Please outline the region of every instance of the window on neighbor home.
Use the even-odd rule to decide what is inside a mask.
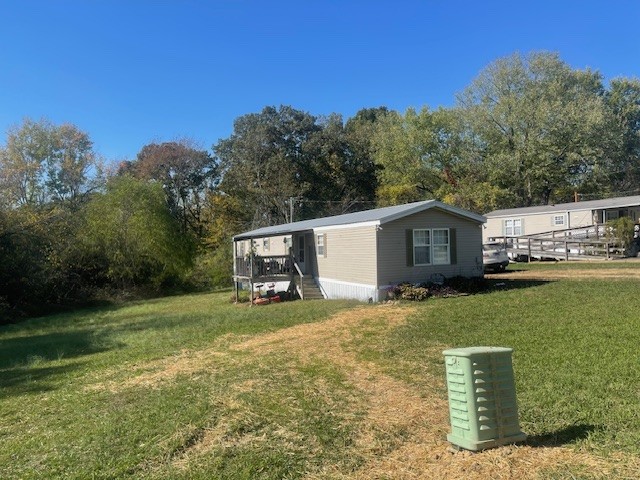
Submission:
[[[318,234],[316,237],[316,251],[318,256],[324,256],[325,254],[325,235],[323,234]]]
[[[522,223],[522,219],[504,219],[504,236],[519,236],[523,235]]]
[[[270,249],[270,238],[263,238],[263,251],[269,251]]]
[[[556,226],[561,226],[565,225],[565,216],[563,215],[554,215],[553,220],[553,225]]]

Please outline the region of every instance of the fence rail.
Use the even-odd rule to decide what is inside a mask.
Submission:
[[[585,239],[569,240],[568,237],[556,239],[550,238],[536,238],[535,237],[503,237],[502,241],[508,253],[512,253],[511,257],[526,256],[529,258],[549,258],[570,260],[571,259],[604,258],[608,259],[613,258],[619,258],[625,255],[618,242],[611,240],[597,239]]]
[[[252,278],[263,277],[291,277],[294,271],[293,268],[294,263],[291,255],[274,255],[272,256],[260,256],[236,257],[235,268],[234,275],[238,277]]]

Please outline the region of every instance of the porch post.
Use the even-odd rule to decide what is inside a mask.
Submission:
[[[249,264],[250,270],[250,307],[251,305],[252,307],[254,298],[253,299],[254,285],[253,279],[254,277],[254,255],[252,250],[251,249],[250,258],[250,266]],[[253,239],[251,239],[251,242],[253,242]],[[253,247],[253,244],[250,245]]]
[[[236,248],[236,244],[235,239],[232,239],[232,243],[233,265],[233,275],[235,295],[235,303],[237,304],[239,300],[238,283],[237,274],[238,276],[237,267],[237,262],[236,255],[237,257]]]

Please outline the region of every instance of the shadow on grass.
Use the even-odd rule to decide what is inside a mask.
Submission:
[[[489,293],[497,291],[504,291],[524,289],[545,285],[553,282],[546,280],[530,280],[520,279],[516,280],[510,279],[503,279],[494,278],[486,280],[486,290],[477,293]]]
[[[578,424],[576,425],[571,425],[560,430],[556,431],[528,437],[526,444],[535,447],[553,447],[573,443],[577,441],[585,439],[593,432],[601,429],[601,427],[589,424]]]
[[[17,367],[0,372],[0,398],[16,395],[43,393],[55,389],[53,382],[55,378],[66,374],[78,368],[80,364],[75,363],[70,365],[60,366],[34,367]]]
[[[0,387],[0,396],[17,395],[30,392],[40,392],[52,390],[58,379],[81,366],[82,362],[75,362],[65,365],[48,365],[52,361],[77,358],[119,347],[89,329],[20,336],[0,339]]]

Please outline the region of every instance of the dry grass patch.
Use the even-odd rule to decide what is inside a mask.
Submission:
[[[340,416],[355,425],[354,441],[345,448],[344,456],[358,459],[356,470],[348,469],[343,462],[325,461],[307,469],[306,479],[471,479],[600,478],[636,478],[640,467],[637,461],[623,456],[606,458],[564,447],[507,446],[478,453],[452,451],[445,437],[449,430],[448,404],[445,395],[434,395],[391,376],[380,365],[359,356],[359,344],[374,349],[387,338],[389,331],[402,325],[419,310],[414,306],[389,304],[380,306],[365,306],[341,312],[322,322],[304,324],[248,338],[231,336],[210,348],[197,351],[184,350],[177,355],[132,367],[138,374],[123,381],[110,381],[94,385],[94,389],[114,391],[134,387],[157,388],[179,376],[194,375],[205,370],[209,373],[231,361],[236,367],[261,365],[265,360],[283,359],[275,368],[300,376],[305,365],[329,364],[343,375],[345,381],[359,393],[347,404],[352,411],[341,411]],[[262,451],[278,445],[289,445],[291,452],[305,445],[305,455],[314,456],[320,447],[303,435],[285,426],[273,424],[266,428],[237,433],[237,424],[259,424],[261,420],[242,399],[244,395],[270,395],[268,379],[258,376],[233,383],[224,396],[216,398],[223,413],[214,425],[187,433],[183,448],[173,454],[170,466],[186,475],[204,457],[212,453],[244,448]],[[309,381],[301,377],[306,389],[332,408],[331,383],[317,379]],[[434,385],[438,391],[445,392],[444,376],[434,376],[425,371],[420,374],[423,382]],[[443,346],[433,346],[428,355],[440,356]],[[567,275],[590,275],[590,271],[560,272]],[[545,274],[550,272],[513,272],[509,275]],[[607,274],[628,274],[629,270],[607,270]],[[287,408],[296,409],[294,398]],[[289,403],[284,396],[280,401]]]
[[[614,474],[621,478],[634,478],[637,465],[626,463],[624,467],[618,467],[618,462],[560,447],[507,446],[478,453],[461,451],[453,453],[445,436],[449,430],[448,407],[446,399],[427,397],[413,387],[387,375],[374,363],[359,360],[352,346],[359,335],[378,328],[378,335],[405,323],[408,316],[416,312],[414,307],[392,305],[359,308],[337,314],[325,322],[301,325],[277,332],[256,337],[232,348],[250,351],[256,356],[279,351],[298,358],[301,362],[322,359],[340,367],[349,381],[365,395],[367,414],[361,424],[351,454],[365,458],[364,465],[356,472],[342,472],[330,465],[325,465],[322,471],[310,473],[305,477],[310,479],[341,478],[365,479],[374,478],[415,479],[526,479],[541,478],[548,474],[553,478],[572,478],[570,472],[582,472],[589,478],[609,478]],[[432,378],[443,391],[445,387],[443,378]]]
[[[129,364],[123,365],[119,371],[126,370],[133,375],[123,380],[109,380],[89,385],[86,389],[90,391],[108,391],[112,393],[117,393],[130,388],[142,388],[158,389],[182,375],[193,375],[205,371],[210,373],[220,367],[220,360],[226,354],[212,348],[198,351],[183,350],[178,354],[149,362]],[[107,372],[104,376],[114,376],[119,372]]]
[[[630,268],[598,268],[589,269],[585,268],[575,269],[560,269],[556,270],[549,268],[538,270],[508,270],[505,272],[497,274],[486,274],[485,277],[490,279],[523,280],[539,280],[548,281],[568,279],[580,280],[615,279],[636,279],[640,280],[640,269]]]

